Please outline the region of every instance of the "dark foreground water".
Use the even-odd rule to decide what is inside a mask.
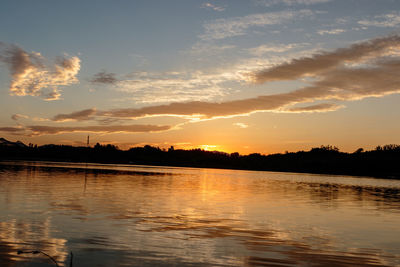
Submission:
[[[350,177],[302,174],[185,168],[109,165],[23,162],[0,162],[0,266],[56,266],[41,254],[17,254],[18,250],[40,250],[54,257],[61,266],[69,266],[70,252],[74,254],[74,267],[95,266],[400,266],[400,181]]]

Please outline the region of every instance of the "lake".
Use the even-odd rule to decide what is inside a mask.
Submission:
[[[0,266],[55,266],[46,255],[28,253],[34,250],[43,252],[54,258],[60,266],[68,266],[73,252],[73,267],[96,266],[355,266],[400,266],[400,180],[357,177],[251,171],[143,166],[40,162],[22,162],[0,162]],[[26,253],[18,254],[18,249]]]

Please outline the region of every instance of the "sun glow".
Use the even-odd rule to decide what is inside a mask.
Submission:
[[[210,151],[221,150],[220,146],[216,145],[201,145],[200,148],[206,151]]]

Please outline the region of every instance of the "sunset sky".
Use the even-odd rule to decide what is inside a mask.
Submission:
[[[112,1],[2,0],[0,11],[0,136],[12,141],[21,141],[40,145],[50,143],[72,145],[85,145],[88,134],[92,143],[114,144],[123,149],[147,144],[167,148],[172,145],[176,148],[199,148],[246,154],[257,152],[265,154],[289,151],[305,150],[322,145],[336,145],[343,151],[352,152],[358,148],[371,149],[379,145],[400,143],[400,0],[229,0],[133,1],[124,0]]]

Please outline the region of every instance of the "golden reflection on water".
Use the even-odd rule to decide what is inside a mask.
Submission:
[[[9,266],[4,263],[8,262],[10,267],[12,262],[17,261],[29,261],[32,256],[29,254],[25,254],[17,255],[17,250],[35,250],[46,251],[47,254],[54,255],[55,260],[61,263],[64,262],[68,254],[65,245],[68,240],[51,237],[49,230],[51,222],[50,223],[50,218],[46,218],[40,225],[36,224],[25,223],[15,219],[8,222],[0,222],[0,240],[2,249],[0,253],[1,261],[1,266]]]
[[[309,175],[260,172],[180,168],[152,168],[146,167],[90,165],[87,169],[81,164],[29,163],[9,163],[0,164],[0,266],[11,266],[18,261],[31,262],[28,256],[21,257],[15,253],[19,249],[30,249],[41,250],[55,257],[61,263],[66,264],[68,252],[73,251],[79,261],[75,266],[195,266],[295,266],[299,265],[314,266],[392,266],[400,263],[400,183],[396,181],[354,178],[344,178]]]

